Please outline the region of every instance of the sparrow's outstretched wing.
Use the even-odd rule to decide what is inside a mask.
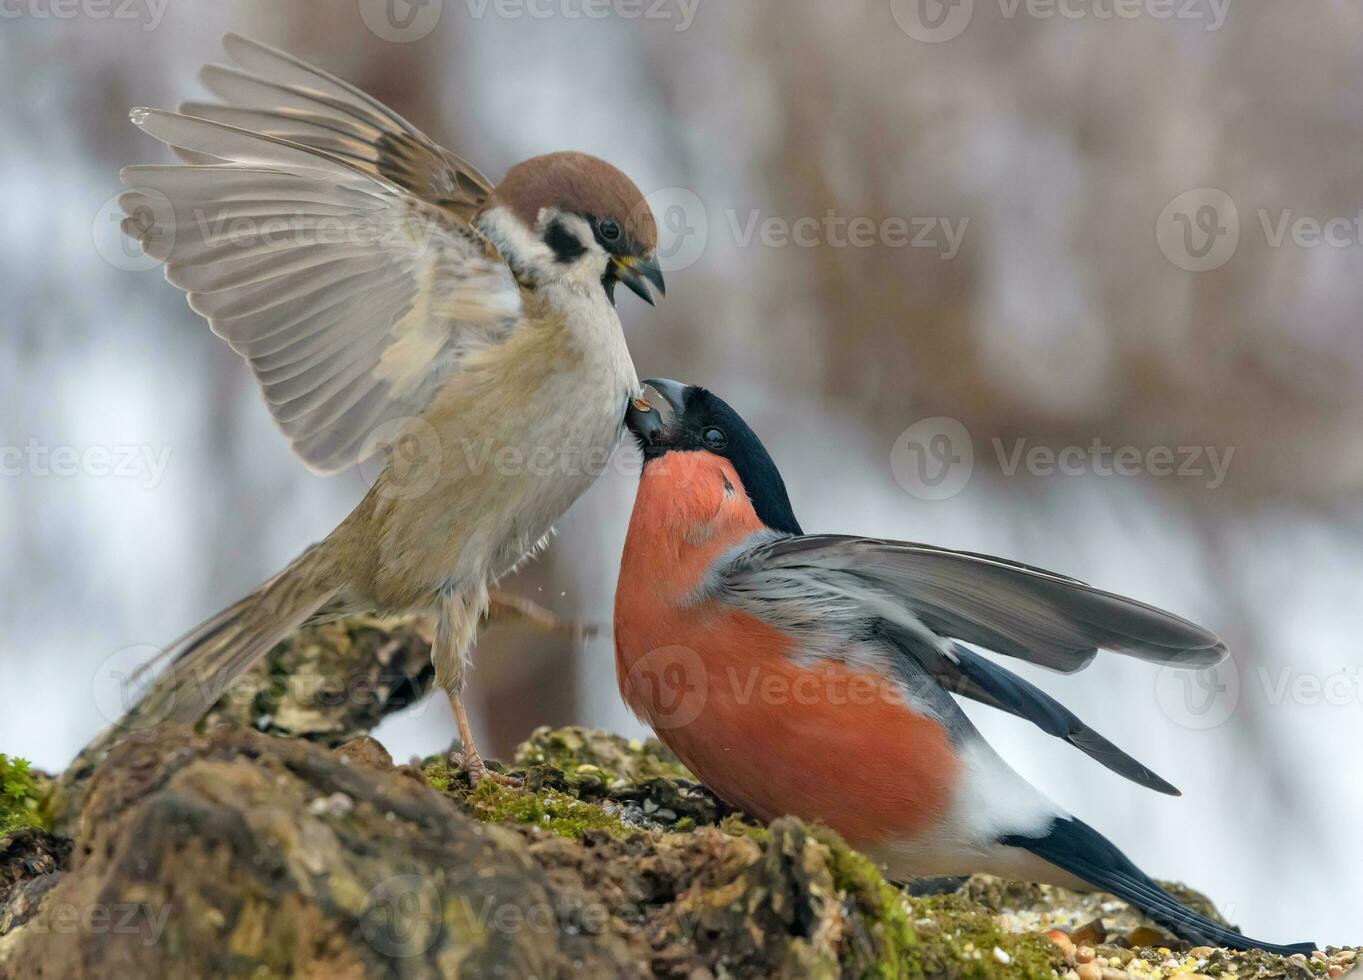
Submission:
[[[892,621],[906,613],[932,632],[1069,674],[1086,666],[1101,648],[1157,663],[1193,668],[1214,665],[1224,658],[1227,649],[1213,633],[1175,615],[1134,600],[1099,590],[1077,580],[1002,559],[919,544],[839,535],[808,535],[778,538],[739,554],[728,565],[721,585],[736,598],[760,608],[766,597],[803,594],[835,616],[871,612]]]
[[[468,223],[487,192],[487,181],[383,106],[337,79],[263,46],[230,36],[226,47],[246,71],[210,67],[206,80],[236,105],[212,110],[221,121],[156,110],[135,110],[132,121],[198,166],[133,166],[123,170],[125,230],[166,265],[167,280],[187,291],[190,305],[251,364],[273,416],[297,453],[312,469],[330,473],[360,460],[378,426],[419,415],[442,384],[459,372],[473,351],[505,341],[521,318],[521,292],[505,263]]]
[[[467,222],[491,192],[492,184],[472,165],[439,146],[394,111],[352,85],[285,52],[233,33],[224,38],[224,49],[236,66],[206,65],[201,72],[201,81],[223,104],[196,101],[181,104],[179,112],[300,144],[342,159],[375,176],[385,177],[419,198]]]

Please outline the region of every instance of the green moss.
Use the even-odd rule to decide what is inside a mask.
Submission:
[[[765,846],[769,838],[769,832],[766,827],[752,822],[750,819],[739,813],[733,813],[723,818],[719,824],[720,830],[727,835],[733,837],[747,837],[760,846]]]
[[[26,827],[42,827],[46,824],[42,811],[41,793],[38,779],[30,772],[29,762],[0,754],[0,835]]]
[[[600,806],[588,803],[555,789],[543,788],[533,792],[501,785],[488,779],[462,799],[477,818],[486,822],[535,826],[562,837],[578,840],[589,830],[602,830],[616,837],[626,836],[629,831],[620,821]]]
[[[911,923],[917,935],[916,970],[917,975],[980,978],[1006,977],[1051,980],[1067,968],[1057,947],[1044,937],[1034,933],[1012,933],[1002,928],[993,913],[961,894],[906,898]]]
[[[596,771],[607,785],[622,779],[636,784],[655,777],[689,779],[690,774],[667,748],[655,739],[633,740],[595,730],[573,726],[559,729],[538,728],[516,749],[515,762],[517,766],[551,765],[570,775]]]
[[[844,939],[839,962],[845,975],[882,980],[897,980],[921,975],[918,937],[909,921],[903,894],[885,880],[873,862],[847,845],[838,835],[824,827],[814,827],[810,829],[814,837],[828,849],[830,870],[835,884],[843,896],[854,929]]]
[[[443,793],[449,791],[454,782],[456,774],[442,758],[437,758],[426,760],[423,766],[423,773],[429,786]]]

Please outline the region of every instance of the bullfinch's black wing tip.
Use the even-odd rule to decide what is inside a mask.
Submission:
[[[958,643],[952,643],[952,658],[940,658],[931,671],[949,691],[1009,713],[1031,722],[1048,734],[1062,739],[1111,771],[1144,787],[1170,796],[1181,796],[1181,791],[1091,728],[1066,707],[1028,681]],[[923,655],[914,652],[922,646],[900,642],[901,646],[923,661]]]
[[[1066,736],[1065,741],[1115,773],[1145,788],[1174,797],[1183,796],[1179,789],[1122,750],[1098,733],[1081,722],[1078,730]]]

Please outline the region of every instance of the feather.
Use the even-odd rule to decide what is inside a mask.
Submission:
[[[124,230],[166,265],[167,280],[186,291],[190,306],[248,360],[276,421],[301,459],[324,473],[357,462],[375,425],[420,414],[441,385],[459,373],[469,351],[507,339],[521,318],[521,294],[511,271],[468,222],[492,188],[477,171],[440,148],[394,112],[346,83],[272,48],[230,34],[224,44],[238,67],[208,66],[204,82],[232,105],[189,104],[195,115],[140,108],[131,117],[148,134],[203,165],[125,167]]]
[[[1077,580],[1006,560],[911,543],[835,535],[786,536],[754,549],[734,562],[725,584],[737,593],[760,592],[781,580],[787,589],[802,587],[814,593],[836,594],[841,590],[870,590],[906,610],[936,633],[1066,673],[1085,667],[1102,648],[1156,663],[1189,667],[1211,666],[1223,660],[1227,649],[1214,634],[1182,618],[1139,602],[1099,590]]]

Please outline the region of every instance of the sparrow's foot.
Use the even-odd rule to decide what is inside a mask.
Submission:
[[[471,786],[475,789],[485,779],[503,786],[519,788],[523,785],[523,779],[491,770],[474,750],[460,755],[456,755],[455,760],[459,767],[468,774]]]

